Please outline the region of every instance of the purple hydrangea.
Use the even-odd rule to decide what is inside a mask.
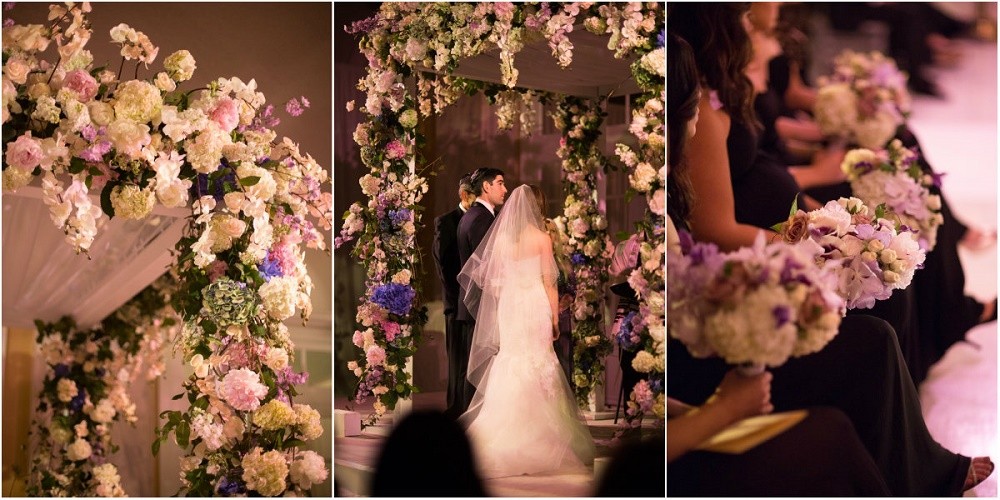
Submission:
[[[85,403],[86,396],[86,392],[77,382],[78,393],[69,403],[69,407],[74,411],[80,411]]]
[[[226,193],[223,186],[230,185],[233,189],[237,189],[237,182],[235,172],[229,168],[229,164],[226,159],[222,159],[219,169],[227,169],[226,173],[212,183],[213,190],[209,191],[209,174],[200,173],[197,177],[197,182],[192,188],[194,191],[194,195],[197,199],[205,195],[211,195],[217,201],[222,201]]]
[[[585,263],[586,263],[586,257],[582,254],[578,252],[574,252],[571,257],[571,262],[575,265],[581,265]]]
[[[656,42],[655,44],[655,48],[660,48],[664,47],[665,43],[665,29],[663,29],[657,36]]]
[[[280,260],[274,255],[272,251],[268,251],[268,253],[264,260],[258,267],[258,269],[265,281],[269,281],[275,277],[282,277],[283,275],[280,264]]]
[[[57,379],[67,376],[70,371],[70,367],[62,363],[59,363],[53,367],[54,372]]]
[[[638,344],[639,339],[634,330],[634,319],[637,315],[635,311],[631,311],[623,317],[620,323],[619,329],[615,334],[615,339],[622,350],[633,351]]]
[[[230,495],[230,496],[242,493],[246,493],[246,488],[243,482],[239,478],[242,474],[242,468],[237,468],[233,474],[233,479],[231,479],[227,476],[224,476],[219,482],[217,488],[217,492],[224,495]]]
[[[415,291],[412,286],[394,283],[389,283],[376,287],[373,292],[370,300],[381,307],[393,314],[404,316],[410,311],[415,295]]]

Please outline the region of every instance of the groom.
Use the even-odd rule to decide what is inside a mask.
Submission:
[[[457,230],[460,269],[464,266],[484,238],[494,220],[507,192],[502,171],[495,168],[486,167],[475,170],[471,176],[472,192],[477,197],[475,201],[462,217]],[[464,288],[459,295],[457,319],[460,326],[457,340],[460,342],[457,347],[458,352],[449,368],[449,379],[453,378],[451,373],[455,374],[455,380],[462,382],[457,384],[454,404],[447,409],[447,414],[457,417],[467,410],[475,392],[475,388],[466,381],[469,357],[475,325],[475,318],[470,312],[462,299],[465,294]]]

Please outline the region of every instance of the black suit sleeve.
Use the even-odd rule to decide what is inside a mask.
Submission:
[[[470,255],[476,251],[483,240],[490,227],[490,214],[484,211],[484,214],[480,214],[477,218],[484,219],[483,221],[476,220],[477,223],[472,225],[469,228],[469,241],[471,249]]]

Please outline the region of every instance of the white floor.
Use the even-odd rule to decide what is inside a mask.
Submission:
[[[910,124],[921,142],[928,159],[937,170],[946,172],[943,189],[958,216],[968,224],[990,230],[997,228],[997,46],[993,43],[963,42],[965,58],[957,68],[935,71],[936,80],[946,95],[946,99],[916,98]],[[932,370],[920,390],[925,417],[932,435],[946,448],[968,456],[988,455],[1000,464],[1000,446],[997,439],[997,322],[973,328],[966,338],[971,342],[956,344]],[[962,252],[968,293],[984,301],[997,297],[997,247],[978,252]],[[976,488],[967,492],[966,496],[997,497],[998,471]]]

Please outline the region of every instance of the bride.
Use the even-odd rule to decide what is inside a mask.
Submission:
[[[468,411],[458,418],[467,429],[484,477],[499,477],[548,472],[585,472],[592,463],[595,451],[590,433],[580,419],[571,390],[557,359],[552,343],[558,336],[557,269],[553,254],[553,242],[545,230],[537,186],[523,185],[515,189],[486,235],[459,275],[466,305],[476,318],[467,378],[477,388]]]

